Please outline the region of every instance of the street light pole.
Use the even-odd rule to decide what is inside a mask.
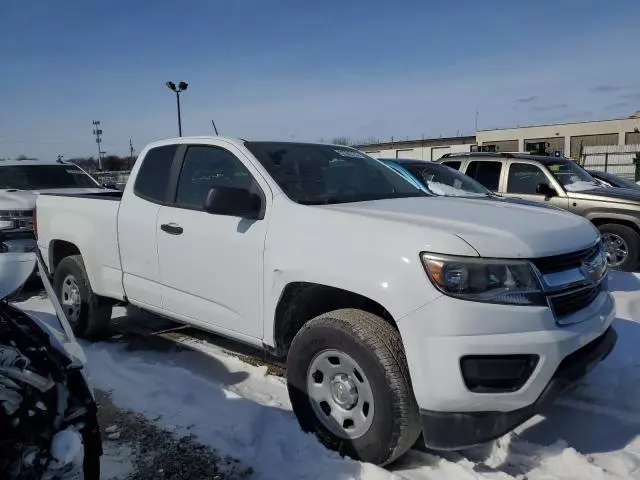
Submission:
[[[182,80],[176,87],[176,84],[170,81],[165,83],[168,88],[176,93],[177,108],[178,122],[178,126],[179,136],[182,136],[181,116],[180,99],[180,93],[184,91],[188,88],[188,84]]]
[[[182,135],[181,117],[180,98],[179,91],[176,91],[177,108],[178,122],[179,137],[183,136]]]

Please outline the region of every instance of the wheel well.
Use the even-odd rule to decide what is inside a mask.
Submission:
[[[57,240],[51,243],[50,250],[50,261],[51,273],[53,273],[57,267],[60,262],[65,258],[72,255],[76,255],[81,254],[77,246],[69,242],[60,240]]]
[[[285,356],[295,335],[306,322],[324,313],[344,308],[356,308],[380,316],[397,330],[397,326],[391,314],[380,304],[364,296],[338,288],[318,284],[303,282],[295,282],[287,285],[281,296],[275,312],[274,336],[275,352],[276,356]]]
[[[616,224],[625,226],[633,229],[636,233],[640,235],[640,229],[638,225],[632,221],[620,219],[597,218],[592,220],[592,222],[596,227],[600,227],[601,225],[610,224]]]

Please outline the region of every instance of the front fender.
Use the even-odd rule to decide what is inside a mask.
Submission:
[[[636,228],[640,229],[640,217],[630,213],[622,211],[616,211],[612,212],[607,210],[596,210],[585,213],[585,218],[594,223],[605,223],[602,221],[610,221],[613,223],[632,223]]]

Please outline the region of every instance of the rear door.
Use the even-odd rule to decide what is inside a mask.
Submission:
[[[508,164],[508,170],[506,174],[506,183],[503,194],[508,197],[512,197],[525,199],[542,203],[548,203],[566,209],[568,208],[568,199],[562,188],[558,188],[554,179],[545,169],[541,168],[538,164],[520,161],[510,161]],[[537,184],[545,184],[554,188],[559,195],[548,198],[536,192]]]
[[[247,189],[267,200],[268,185],[241,151],[226,142],[217,144],[187,145],[171,201],[160,209],[156,224],[156,234],[158,238],[158,254],[162,284],[163,310],[169,314],[205,328],[216,330],[223,329],[254,338],[262,338],[263,257],[269,208],[265,205],[265,218],[261,220],[250,220],[232,216],[206,213],[203,208],[206,197],[211,188],[223,186]]]
[[[178,148],[175,144],[151,148],[147,153],[142,155],[142,163],[135,177],[135,185],[125,189],[118,215],[118,240],[123,276],[123,285],[127,296],[130,300],[155,309],[160,309],[162,305],[160,275],[157,252],[157,239],[156,224],[159,211],[167,198],[169,182],[174,159]]]

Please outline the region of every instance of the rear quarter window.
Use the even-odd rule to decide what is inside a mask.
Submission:
[[[468,165],[465,173],[469,176],[473,178],[488,189],[492,191],[498,191],[502,169],[502,162],[490,161],[471,161]]]
[[[176,153],[177,145],[168,145],[150,149],[144,157],[143,162],[138,172],[134,187],[134,193],[140,197],[155,203],[164,203],[167,196],[167,191],[173,159]]]
[[[441,163],[447,166],[456,170],[460,170],[461,165],[461,161],[446,161]]]

